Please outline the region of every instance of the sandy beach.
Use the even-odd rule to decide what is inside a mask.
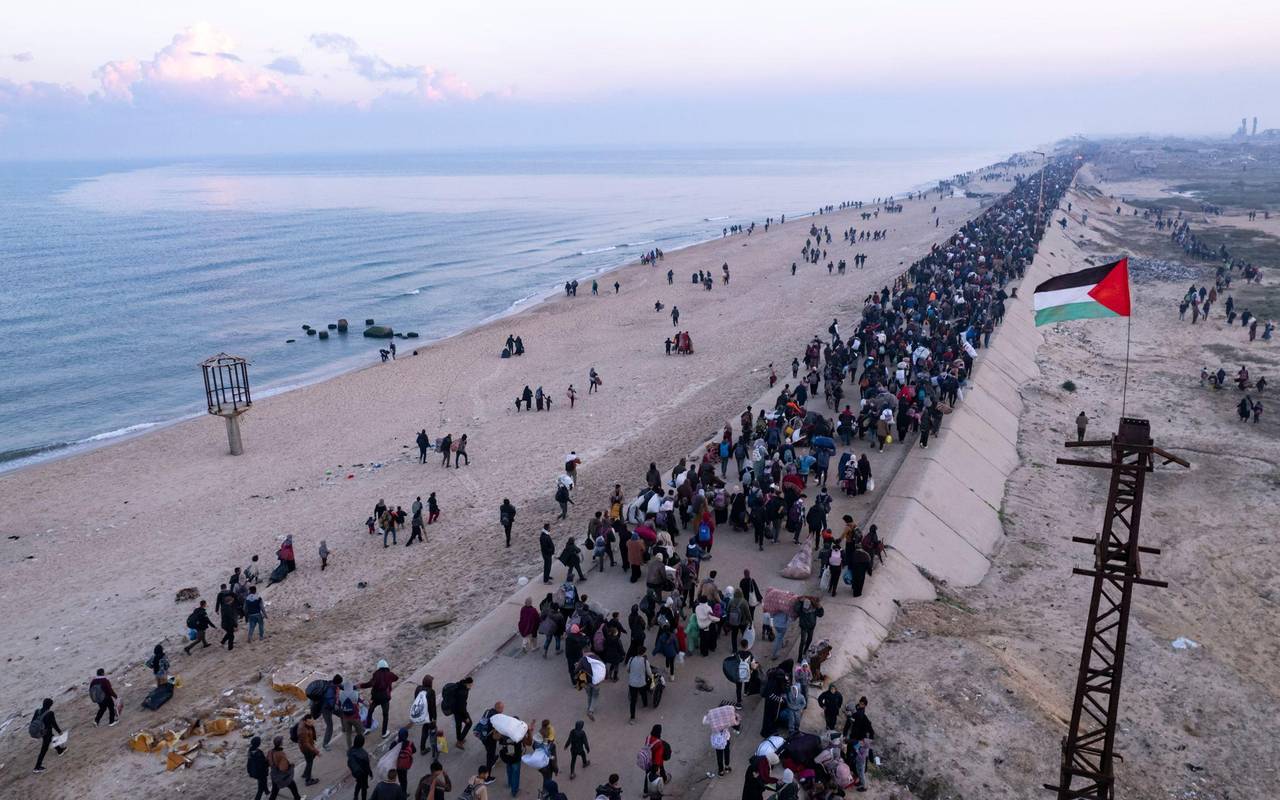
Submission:
[[[123,690],[126,708],[136,707],[150,678],[142,664],[156,642],[167,642],[184,687],[165,710],[166,717],[208,709],[219,693],[264,673],[363,672],[380,656],[399,664],[421,664],[516,588],[516,577],[535,574],[537,527],[555,516],[552,493],[564,453],[573,449],[584,459],[569,520],[552,525],[556,536],[580,532],[616,482],[633,494],[651,461],[668,466],[714,433],[766,390],[770,362],[786,382],[791,358],[835,316],[851,325],[867,293],[882,286],[982,207],[977,198],[938,198],[935,191],[925,200],[903,201],[903,212],[863,222],[855,209],[795,220],[670,253],[656,266],[630,265],[600,278],[599,297],[585,280],[575,298],[559,296],[515,315],[378,365],[259,402],[242,420],[246,454],[230,458],[221,421],[201,418],[96,451],[0,476],[6,506],[0,516],[6,551],[0,573],[0,607],[15,709],[33,708],[41,696],[74,699],[96,667],[106,667]],[[174,603],[175,591],[195,586],[211,604],[218,585],[256,553],[269,571],[281,537],[293,534],[300,572],[268,591],[267,641],[185,657],[178,651],[190,603]],[[389,548],[365,532],[364,521],[378,500],[405,507],[435,491],[443,511],[423,546]],[[120,743],[86,733],[76,772],[65,771],[61,787],[109,795],[124,785],[96,770],[121,756]],[[813,222],[831,227],[830,261],[867,253],[866,268],[828,275],[826,260],[791,271]],[[468,435],[471,465],[445,470],[434,451],[419,465],[413,436],[424,427],[431,437]],[[557,401],[551,413],[516,413],[513,400],[526,384],[542,388]],[[502,549],[497,507],[505,496],[519,508],[514,548]],[[695,354],[666,356],[662,341],[678,329],[691,332]],[[847,227],[887,229],[885,241],[844,244],[838,232]],[[504,360],[497,357],[508,332],[522,336],[527,355]],[[689,282],[700,268],[717,277],[711,292]],[[586,394],[588,369],[595,367],[604,379],[600,393]],[[20,758],[18,737],[5,736],[5,759]],[[323,539],[333,553],[321,574],[316,549]],[[974,187],[987,194],[1005,190],[1009,183],[990,180]],[[163,794],[166,779],[150,775],[145,789]],[[0,784],[12,788],[20,773],[4,769]],[[575,409],[564,396],[570,382],[580,391]],[[733,276],[727,286],[718,279],[726,262]],[[677,329],[668,314],[674,305],[682,312]]]

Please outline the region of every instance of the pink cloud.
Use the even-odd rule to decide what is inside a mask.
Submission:
[[[234,54],[235,44],[230,37],[206,23],[198,23],[174,36],[173,40],[150,60],[109,61],[94,72],[99,84],[99,95],[102,99],[131,104],[157,99],[172,102],[186,101],[218,106],[275,107],[296,97],[294,90],[281,79],[265,71],[246,64]]]
[[[439,70],[429,67],[422,67],[421,72],[416,79],[416,95],[422,100],[428,102],[438,102],[448,100],[472,100],[476,99],[476,93],[468,83],[450,71],[444,70]]]

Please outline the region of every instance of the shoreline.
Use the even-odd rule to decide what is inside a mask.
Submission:
[[[852,207],[828,215],[837,260],[865,250],[869,264],[839,277],[814,264],[792,275],[787,268],[809,234],[803,223],[709,241],[691,252],[670,252],[659,266],[624,265],[622,296],[552,298],[525,310],[516,329],[528,347],[522,359],[498,359],[495,347],[511,328],[495,322],[453,337],[374,373],[359,369],[300,392],[287,392],[244,417],[245,455],[229,460],[221,424],[174,426],[88,453],[0,476],[24,503],[0,515],[0,526],[21,535],[1,569],[12,573],[0,586],[24,587],[37,571],[49,581],[39,595],[0,590],[0,607],[13,648],[11,668],[22,700],[74,684],[87,663],[103,665],[134,695],[146,681],[138,665],[158,639],[174,646],[175,589],[195,585],[204,593],[255,552],[268,561],[280,536],[294,534],[301,575],[267,590],[272,636],[227,656],[179,657],[175,666],[192,689],[175,698],[164,715],[202,716],[221,691],[242,687],[257,670],[302,676],[318,670],[363,673],[373,652],[397,665],[424,664],[473,630],[536,562],[535,529],[555,517],[550,493],[559,454],[574,448],[582,458],[575,508],[566,522],[551,522],[556,538],[577,534],[615,481],[633,489],[649,462],[674,463],[764,392],[769,361],[785,367],[799,345],[837,316],[857,316],[865,297],[985,208],[983,201],[965,197],[930,198],[864,224]],[[361,522],[376,499],[402,504],[436,490],[445,512],[421,548],[387,550],[365,534]],[[547,415],[513,411],[509,400],[524,382],[547,385],[558,400],[567,382],[583,385],[589,365],[599,365],[606,388]],[[420,426],[433,435],[469,433],[471,465],[458,470],[418,465],[411,443]],[[145,800],[173,792],[173,779],[125,787],[113,771],[86,769],[67,775],[70,786],[101,797],[132,791]],[[664,356],[661,339],[676,328],[651,308],[655,298],[681,307],[680,328],[691,330],[697,349],[692,356]],[[684,275],[724,260],[733,266],[733,283],[710,290],[665,280],[665,266]],[[81,747],[86,767],[121,759],[116,738],[86,731]],[[521,510],[512,550],[495,541],[495,508],[507,496]],[[839,246],[842,226],[888,229],[884,240]],[[70,574],[47,566],[87,549],[97,555]],[[325,536],[334,555],[323,574],[315,567],[314,546]],[[429,635],[420,630],[423,617],[449,620]],[[880,470],[898,456],[870,454]]]
[[[11,475],[41,466],[92,453],[200,419],[208,415],[195,411],[155,420],[141,420],[112,430],[96,432],[78,440],[47,443],[9,451],[22,454],[7,458],[0,452],[0,481]],[[423,339],[409,352],[435,347],[450,340],[532,311],[557,297],[563,287],[557,286],[542,290],[535,288],[502,311],[466,325],[451,333],[432,339]],[[359,365],[353,357],[336,362],[333,369],[316,368],[282,380],[255,392],[259,401],[311,388],[381,364],[375,360]],[[976,166],[964,172],[916,185],[888,195],[893,198],[930,190],[942,182],[963,174],[973,174],[1000,161]],[[641,264],[635,259],[585,272],[580,275],[565,275],[566,281],[597,278]],[[726,236],[698,239],[670,248],[663,248],[663,253],[672,254],[742,235],[732,233]],[[590,253],[596,253],[656,245],[657,239],[650,239],[643,243],[617,245]],[[815,210],[786,215],[788,220],[812,219],[822,216]],[[727,224],[734,223],[731,216],[701,218],[703,222],[723,221]],[[1025,151],[1014,151],[1004,157],[1005,162]],[[578,251],[570,256],[589,255],[587,251]]]

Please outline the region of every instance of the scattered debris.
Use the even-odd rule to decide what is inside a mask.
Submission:
[[[181,603],[197,599],[201,595],[197,587],[188,587],[179,590],[175,596],[175,602]]]
[[[1196,649],[1200,647],[1200,644],[1188,638],[1180,636],[1171,643],[1171,646],[1175,649],[1179,650]]]

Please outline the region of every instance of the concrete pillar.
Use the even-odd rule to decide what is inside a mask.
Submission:
[[[236,456],[243,454],[243,448],[241,434],[238,419],[238,415],[225,416],[230,452],[231,455]]]

